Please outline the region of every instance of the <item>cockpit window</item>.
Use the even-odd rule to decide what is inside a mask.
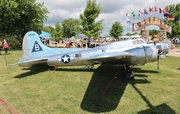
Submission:
[[[134,42],[133,40],[133,45],[142,44],[145,42],[142,40],[135,40]]]

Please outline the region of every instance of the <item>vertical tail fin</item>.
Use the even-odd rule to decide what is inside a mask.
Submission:
[[[84,50],[80,48],[50,48],[43,44],[39,36],[36,32],[32,31],[28,32],[27,32],[24,37],[23,40],[23,54],[22,59],[29,57],[41,56],[48,55],[63,53],[67,53],[79,50]]]
[[[45,45],[41,42],[41,40],[39,36],[36,32],[32,31],[28,32],[27,32],[24,37],[23,40],[23,58],[25,58],[31,56],[37,56],[45,54],[47,54],[48,50],[50,50],[50,48]]]

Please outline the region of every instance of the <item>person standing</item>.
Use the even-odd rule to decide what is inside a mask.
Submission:
[[[1,53],[1,49],[3,45],[1,41],[0,42],[0,57],[2,54]]]
[[[69,42],[66,42],[65,48],[66,47],[67,48],[71,48],[71,46]]]
[[[9,46],[6,40],[4,38],[4,44],[5,54],[8,54],[8,50]]]

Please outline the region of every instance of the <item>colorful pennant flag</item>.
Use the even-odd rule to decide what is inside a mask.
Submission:
[[[173,22],[178,22],[178,19],[175,15],[174,18]]]
[[[158,7],[156,5],[154,8],[154,12],[157,12],[158,11]]]
[[[162,8],[159,8],[159,13],[162,13]]]
[[[127,16],[126,19],[126,24],[131,24],[131,22]]]
[[[168,17],[170,15],[167,11],[165,14],[164,12],[164,17]]]
[[[144,10],[144,14],[148,14],[147,10],[145,8]]]
[[[131,13],[134,18],[135,16],[135,15],[134,11]]]
[[[144,12],[140,11],[139,12],[139,16],[144,14]]]
[[[165,15],[166,11],[166,8],[159,8],[159,13],[164,13]]]
[[[126,13],[126,17],[129,17],[131,15],[128,13]]]
[[[170,14],[167,18],[167,20],[169,20],[174,21],[175,17],[171,15]]]
[[[153,12],[154,11],[153,7],[149,7],[149,12]]]
[[[166,8],[163,8],[162,12],[163,10],[163,13],[166,13]]]

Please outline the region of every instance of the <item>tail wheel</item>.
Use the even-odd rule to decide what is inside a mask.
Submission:
[[[126,79],[131,80],[129,79],[134,79],[134,72],[131,70],[125,70],[123,74],[123,78]]]

